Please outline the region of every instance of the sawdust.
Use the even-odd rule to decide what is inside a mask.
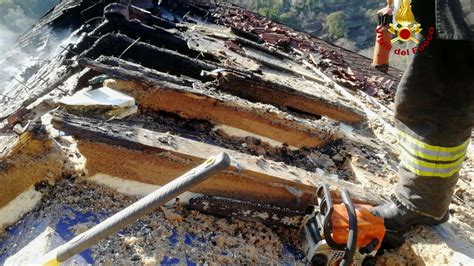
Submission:
[[[233,263],[261,263],[272,262],[277,263],[283,256],[281,251],[283,244],[286,240],[278,234],[278,230],[286,231],[290,229],[271,229],[259,223],[249,223],[234,219],[226,219],[202,214],[196,211],[188,210],[178,205],[171,209],[162,207],[162,212],[154,212],[123,231],[123,235],[113,235],[92,250],[100,263],[105,257],[113,264],[122,262],[127,264],[137,262],[149,265],[162,261],[166,257],[173,257],[180,258],[187,254],[189,260],[201,264],[207,263],[212,264]],[[121,201],[122,195],[114,195],[115,200]],[[286,233],[286,237],[291,236],[291,233]],[[111,254],[110,249],[116,250]],[[122,241],[123,245],[116,245]]]
[[[378,258],[377,262],[381,265],[387,265],[391,266],[402,265],[445,265],[450,264],[453,251],[444,243],[437,236],[435,232],[429,228],[424,226],[420,226],[406,234],[407,241],[400,247],[394,250],[385,253],[385,254]]]
[[[84,232],[93,227],[94,223],[88,222],[86,223],[80,223],[72,226],[68,229],[70,230],[76,235],[78,235]]]
[[[264,264],[295,263],[295,258],[284,250],[289,245],[300,246],[298,230],[286,228],[270,228],[260,223],[254,222],[246,222],[236,219],[221,218],[204,214],[175,205],[174,207],[155,211],[126,228],[102,241],[92,247],[92,257],[96,263],[107,265],[129,265],[134,264],[155,265],[159,263],[171,263],[177,259],[182,263],[189,261],[200,264]],[[52,186],[45,183],[37,187],[44,195],[39,205],[16,224],[21,225],[25,219],[32,219],[38,221],[56,221],[67,218],[74,221],[76,213],[94,213],[98,220],[94,219],[68,227],[75,235],[83,232],[101,220],[129,205],[137,199],[119,194],[109,189],[93,184],[81,179],[73,181],[63,180]],[[15,241],[9,241],[8,234],[0,235],[0,243],[6,243],[6,246],[0,246],[0,255],[10,250],[14,250]],[[20,230],[29,231],[33,228],[24,228]],[[69,211],[63,211],[66,205]]]
[[[167,220],[171,222],[175,222],[178,223],[183,222],[183,217],[181,215],[177,214],[172,211],[167,209],[168,208],[162,207],[161,208]]]

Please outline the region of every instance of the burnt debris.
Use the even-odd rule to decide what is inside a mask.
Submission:
[[[206,1],[161,1],[160,5],[153,1],[116,1],[64,0],[40,20],[37,25],[19,39],[17,47],[4,56],[6,60],[22,53],[41,58],[32,74],[30,68],[25,70],[28,74],[21,83],[11,83],[3,93],[2,126],[5,133],[18,132],[32,120],[38,119],[45,113],[58,108],[65,112],[77,115],[77,120],[93,117],[99,121],[110,120],[112,131],[114,125],[122,125],[134,132],[144,128],[156,131],[171,131],[174,135],[241,152],[245,155],[259,156],[255,161],[294,167],[316,181],[307,184],[311,187],[320,183],[318,175],[329,176],[335,181],[351,179],[350,153],[343,150],[346,142],[339,129],[341,123],[355,126],[368,124],[365,110],[341,94],[334,81],[350,89],[361,90],[384,100],[391,100],[399,73],[394,70],[386,75],[370,68],[370,60],[306,34],[294,30],[251,12],[226,3],[210,4]],[[93,142],[81,148],[90,150],[90,156],[100,154],[97,150],[106,147],[115,151],[116,142],[100,136],[100,129],[91,135]],[[67,29],[67,35],[60,43],[47,41],[49,37]],[[119,102],[107,95],[123,94],[134,101]],[[185,155],[178,163],[183,170],[189,162]],[[54,54],[44,57],[43,49],[51,50],[53,45],[56,49]],[[102,158],[100,169],[112,169]],[[80,140],[84,135],[72,132],[73,136]],[[293,175],[283,171],[277,177]],[[89,168],[93,163],[94,159],[89,158]],[[168,155],[169,161],[178,158]],[[138,138],[133,145],[141,145]],[[123,153],[131,156],[132,151]],[[331,146],[331,154],[326,153]]]
[[[368,122],[365,110],[342,94],[335,82],[352,89],[364,91],[383,100],[391,99],[398,75],[395,71],[384,74],[369,68],[370,60],[279,24],[238,7],[226,4],[205,4],[201,1],[163,1],[160,5],[152,1],[114,1],[64,0],[40,20],[37,25],[19,39],[17,47],[4,56],[4,61],[19,55],[39,59],[33,72],[31,67],[24,69],[21,82],[9,84],[2,93],[3,108],[0,113],[2,132],[13,139],[11,152],[6,148],[5,157],[23,163],[29,162],[20,147],[28,147],[35,156],[42,156],[37,165],[63,155],[57,146],[70,142],[45,139],[31,143],[35,133],[27,130],[27,125],[42,118],[44,114],[49,113],[55,130],[65,131],[55,135],[67,134],[73,136],[78,145],[71,159],[87,158],[84,172],[68,158],[55,164],[57,171],[48,174],[50,179],[81,176],[103,173],[150,183],[159,183],[198,162],[210,151],[226,149],[235,156],[234,170],[222,178],[231,185],[220,187],[217,183],[204,186],[199,192],[209,195],[256,200],[298,208],[311,201],[311,191],[323,181],[339,188],[361,189],[345,181],[353,179],[350,149],[359,145],[346,140],[340,129],[342,122],[362,129]],[[43,180],[46,165],[43,170],[30,169],[35,178],[25,179],[22,189]],[[378,202],[378,197],[361,191],[355,199],[364,202]],[[5,176],[21,176],[21,169],[6,165]],[[47,39],[65,30],[67,34],[59,43]],[[7,202],[22,192],[16,191],[3,200]],[[44,49],[56,51],[45,55]],[[273,182],[268,185],[260,179]],[[248,190],[238,190],[239,185]]]

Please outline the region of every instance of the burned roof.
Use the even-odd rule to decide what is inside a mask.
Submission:
[[[5,135],[28,133],[28,137],[18,138],[16,142],[5,139],[9,147],[29,141],[37,135],[35,127],[44,122],[44,114],[53,115],[51,122],[55,128],[79,138],[85,144],[81,153],[87,156],[98,156],[96,150],[103,146],[90,143],[98,141],[112,145],[109,152],[120,154],[124,165],[135,160],[118,148],[165,150],[179,157],[201,159],[211,151],[227,148],[235,158],[243,158],[239,164],[252,169],[250,176],[263,176],[274,183],[300,181],[305,191],[323,181],[339,186],[339,181],[324,176],[327,169],[347,180],[350,175],[343,165],[344,159],[335,163],[330,159],[317,160],[321,149],[335,156],[342,153],[340,141],[343,136],[374,147],[365,137],[354,138],[350,125],[374,125],[392,134],[393,127],[355,98],[353,90],[379,97],[381,101],[391,99],[398,76],[393,68],[387,75],[370,68],[368,59],[229,4],[202,4],[190,1],[166,2],[149,10],[134,5],[103,1],[63,1],[40,20],[38,24],[20,38],[17,46],[4,56],[4,60],[13,64],[24,58],[30,63],[8,85],[2,94],[4,106],[1,115]],[[311,193],[295,201],[293,196],[264,187],[259,189],[276,195],[265,195],[267,201],[299,208],[312,199]],[[119,167],[109,168],[105,155],[98,157],[97,171],[129,171]],[[379,197],[361,191],[355,198],[363,202],[377,202]],[[159,132],[168,131],[177,143],[155,141],[150,135],[163,139]],[[2,158],[14,155],[18,148],[5,149]],[[379,111],[388,117],[392,112],[378,102]],[[239,197],[255,198],[254,194],[241,191]],[[94,173],[93,159],[89,158],[89,173]],[[263,163],[247,155],[262,156]],[[393,155],[391,146],[382,148]],[[349,183],[343,183],[355,190],[360,189]],[[389,142],[394,138],[386,137],[382,142]],[[273,165],[271,172],[266,165]]]
[[[367,122],[371,113],[361,105],[350,100],[351,93],[339,85],[352,82],[354,89],[371,93],[366,86],[373,77],[359,73],[376,75],[383,83],[372,83],[382,94],[377,94],[382,100],[391,95],[396,79],[393,73],[384,74],[370,68],[358,69],[356,64],[368,59],[341,49],[303,33],[298,32],[235,6],[226,4],[203,5],[187,1],[169,4],[165,3],[148,11],[137,6],[105,1],[98,2],[84,1],[63,1],[45,16],[27,33],[21,36],[16,47],[3,57],[4,62],[14,64],[22,60],[30,62],[10,81],[2,94],[3,108],[1,113],[5,145],[1,158],[16,155],[20,147],[43,131],[35,129],[44,115],[54,113],[52,122],[57,129],[82,138],[86,142],[97,141],[135,149],[163,149],[163,144],[146,141],[154,131],[168,131],[177,138],[184,137],[178,146],[165,142],[177,155],[201,160],[204,155],[217,149],[209,144],[243,152],[232,153],[235,158],[243,158],[239,164],[253,170],[251,176],[264,176],[275,183],[293,180],[303,181],[305,190],[315,185],[313,176],[318,167],[337,169],[336,164],[315,162],[311,157],[321,147],[334,154],[341,152],[331,148],[341,139],[340,123],[356,125]],[[286,204],[279,191],[275,196],[265,196],[268,201],[295,207],[312,198],[307,196],[294,202],[285,192]],[[377,202],[377,196],[360,192],[355,199],[364,202]],[[262,156],[272,167],[272,171],[245,153]],[[315,180],[324,179],[327,183],[340,184],[318,172]],[[246,136],[245,144],[237,144],[235,134]],[[344,68],[344,78],[333,74]],[[242,197],[254,198],[253,194],[240,192]],[[21,135],[16,141],[12,141],[11,133]],[[113,132],[133,132],[115,136]],[[94,150],[100,146],[84,144]],[[133,160],[123,154],[123,160]],[[89,159],[92,174],[93,160]],[[21,137],[27,131],[29,137]],[[83,155],[88,153],[84,145]]]
[[[21,36],[13,50],[2,58],[6,61],[17,58],[23,53],[35,54],[59,48],[58,64],[65,66],[66,72],[50,78],[45,77],[45,73],[36,76],[36,81],[25,75],[22,82],[29,83],[28,88],[34,88],[34,97],[41,95],[55,87],[55,81],[64,77],[74,65],[70,59],[74,57],[87,57],[95,59],[99,54],[119,57],[166,73],[181,74],[203,81],[210,81],[209,77],[201,77],[198,69],[189,73],[179,73],[171,69],[179,63],[170,64],[166,67],[157,65],[161,62],[149,62],[155,50],[164,49],[171,55],[175,52],[189,59],[190,68],[199,64],[202,70],[210,71],[222,68],[247,75],[260,75],[262,68],[269,71],[281,72],[296,78],[303,76],[309,81],[314,74],[305,63],[313,64],[338,83],[352,89],[358,89],[385,100],[392,100],[401,72],[392,68],[385,74],[370,67],[369,59],[304,33],[299,32],[239,7],[227,4],[200,5],[184,1],[178,6],[163,6],[151,13],[147,11],[133,6],[128,10],[120,10],[120,4],[113,4],[107,7],[108,1],[95,2],[89,1],[63,1],[41,19],[32,29]],[[1,117],[6,118],[25,101],[32,101],[31,93],[24,95],[19,91],[25,90],[25,85],[14,82],[16,86],[5,91],[3,98],[12,109],[8,108],[2,112]],[[134,52],[139,47],[147,47],[149,55],[144,57]],[[48,89],[41,89],[37,79],[48,80]],[[68,39],[78,42],[69,44],[61,43],[65,37],[64,32],[71,34]],[[123,45],[131,44],[129,38],[133,39],[134,44],[128,52]],[[38,68],[49,61],[40,61],[33,67]],[[108,43],[118,38],[123,39],[113,44]]]
[[[243,215],[252,204],[284,208],[286,226],[298,225],[307,206],[315,203],[315,189],[322,184],[331,184],[335,201],[340,200],[340,190],[349,189],[354,202],[376,204],[388,198],[390,185],[397,180],[397,156],[393,112],[389,107],[402,72],[391,67],[385,74],[370,66],[370,59],[305,33],[297,31],[235,5],[205,1],[161,1],[161,5],[153,7],[153,1],[117,1],[63,0],[31,29],[20,37],[15,47],[0,58],[5,67],[0,71],[7,79],[2,81],[0,120],[0,182],[6,186],[0,187],[0,212],[5,212],[6,206],[17,199],[34,199],[39,191],[50,193],[42,204],[25,218],[25,222],[47,210],[60,210],[65,202],[82,210],[93,211],[104,207],[84,208],[84,195],[92,199],[102,190],[89,182],[127,192],[155,185],[161,186],[215,154],[225,151],[232,159],[231,167],[191,190],[192,195],[206,196],[189,205],[205,212],[209,198],[243,207],[238,212]],[[0,216],[0,231],[34,207],[27,209],[17,208],[8,215]],[[265,254],[242,252],[242,263],[268,263]],[[200,219],[217,220],[200,216],[194,211],[178,209],[183,218],[199,225]],[[249,234],[258,233],[248,226],[231,220],[224,222],[237,230],[247,227]],[[94,256],[102,257],[117,245],[93,249]],[[115,209],[130,201],[107,191],[107,198],[121,199]],[[134,226],[132,232],[149,234],[148,226]],[[265,223],[274,221],[259,215],[252,220]],[[281,244],[279,236],[272,233],[272,243]],[[68,196],[64,202],[55,198],[55,194]],[[251,225],[264,232],[268,229],[260,224]],[[149,218],[144,224],[151,223],[163,213]],[[215,237],[204,232],[201,237]],[[113,262],[121,260],[114,254]],[[273,256],[271,261],[283,261]],[[461,203],[456,208],[467,208]]]

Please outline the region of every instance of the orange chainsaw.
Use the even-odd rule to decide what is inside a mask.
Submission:
[[[306,237],[305,254],[305,259],[307,263],[314,265],[375,265],[375,255],[381,246],[385,233],[385,228],[383,218],[378,216],[370,211],[371,205],[353,204],[350,198],[348,190],[343,190],[341,195],[342,203],[334,205],[332,199],[328,185],[324,185],[316,190],[319,207],[314,209],[304,225],[304,229]]]
[[[293,209],[279,207],[268,204],[205,196],[190,199],[189,204],[191,208],[210,214],[234,217],[243,220],[260,222],[270,226],[292,226],[304,229],[304,239],[302,249],[305,263],[316,265],[373,265],[375,255],[381,247],[382,241],[386,236],[383,218],[378,216],[370,211],[372,205],[352,204],[348,190],[343,190],[341,195],[342,203],[334,205],[328,185],[324,185],[316,190],[317,206],[310,205],[307,212]]]

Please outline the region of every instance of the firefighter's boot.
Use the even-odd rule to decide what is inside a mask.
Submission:
[[[426,216],[415,212],[408,209],[401,204],[391,201],[385,204],[375,207],[374,210],[377,214],[384,218],[385,226],[387,230],[400,233],[404,233],[409,230],[412,226],[421,224],[428,225],[437,225],[446,222],[449,218],[449,211],[439,220],[432,217]]]

